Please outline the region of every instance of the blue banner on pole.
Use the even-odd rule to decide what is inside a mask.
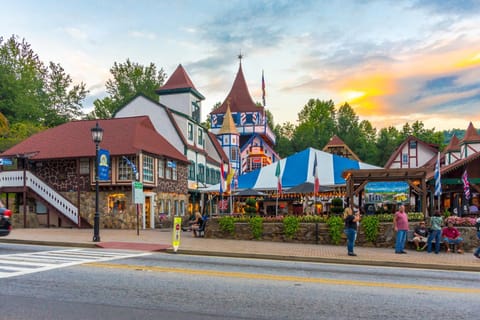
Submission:
[[[109,174],[110,162],[110,156],[109,151],[104,149],[100,149],[99,151],[99,155],[98,174],[99,180],[106,181],[106,180],[110,180]]]

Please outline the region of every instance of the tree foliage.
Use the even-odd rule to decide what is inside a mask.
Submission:
[[[128,59],[123,63],[117,63],[116,61],[110,71],[113,78],[106,81],[106,91],[108,96],[102,99],[98,99],[94,101],[94,110],[89,116],[89,118],[111,118],[116,111],[123,106],[136,95],[141,94],[154,100],[158,100],[158,96],[155,91],[162,86],[166,78],[166,74],[162,68],[158,72],[156,65],[151,62],[147,67],[131,61]]]
[[[394,127],[390,126],[377,131],[368,120],[361,121],[353,108],[347,103],[335,108],[333,101],[321,101],[317,99],[310,99],[298,115],[297,126],[289,122],[282,125],[276,125],[274,129],[277,139],[276,150],[282,158],[309,147],[322,150],[333,134],[339,136],[362,161],[383,167],[397,147],[410,135],[414,136],[425,142],[438,145],[441,151],[446,143],[443,132],[432,129],[426,129],[421,121],[417,121],[412,124],[406,123],[400,131]]]
[[[50,127],[78,118],[82,115],[82,102],[88,93],[84,83],[73,85],[70,77],[59,64],[51,62],[46,67],[24,38],[20,41],[17,36],[12,36],[8,39],[0,38],[0,112],[13,124],[20,122],[28,122]]]

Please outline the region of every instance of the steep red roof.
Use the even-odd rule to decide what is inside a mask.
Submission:
[[[460,151],[460,142],[458,138],[457,138],[455,134],[454,134],[451,139],[449,143],[445,149],[444,152],[456,152]]]
[[[72,121],[36,134],[30,137],[2,153],[1,157],[13,157],[19,154],[36,153],[31,159],[53,159],[91,157],[95,157],[95,145],[92,140],[91,130],[95,125],[97,120],[86,120],[82,121]],[[148,116],[133,117],[98,120],[99,126],[104,129],[103,140],[98,147],[109,150],[111,156],[131,154],[135,154],[142,151],[157,155],[162,155],[172,159],[188,162],[187,158],[176,149],[156,131]]]
[[[330,146],[344,146],[346,145],[344,141],[336,135],[334,135],[325,146],[324,148]]]
[[[235,79],[232,87],[229,93],[224,101],[220,107],[210,113],[213,114],[224,114],[227,109],[228,101],[230,104],[230,108],[232,112],[247,112],[262,111],[262,107],[256,105],[252,99],[250,94],[243,74],[242,67],[241,63],[240,63],[238,72]]]
[[[183,89],[187,88],[196,89],[193,83],[185,70],[181,64],[179,64],[175,71],[173,73],[167,81],[163,86],[159,88],[159,91],[166,90],[179,89]]]
[[[463,138],[462,142],[480,142],[480,136],[475,128],[472,123],[473,122],[470,122],[465,134],[464,138]]]

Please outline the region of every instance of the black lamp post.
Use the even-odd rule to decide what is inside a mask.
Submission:
[[[95,161],[95,208],[94,223],[94,229],[93,242],[100,242],[99,227],[99,222],[100,217],[99,212],[99,178],[98,174],[99,158],[99,144],[102,140],[103,136],[103,129],[99,125],[97,120],[95,127],[91,128],[92,139],[95,144],[96,148]]]

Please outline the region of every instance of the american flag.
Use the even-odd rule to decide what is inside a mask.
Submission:
[[[465,170],[462,176],[463,186],[464,184],[464,189],[465,199],[468,201],[470,198],[470,192],[469,183],[468,179],[467,170]]]

